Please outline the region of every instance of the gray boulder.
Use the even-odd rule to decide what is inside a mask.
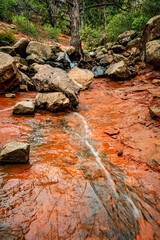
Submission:
[[[153,66],[160,67],[160,40],[155,40],[148,42],[146,45],[146,62],[153,65]]]
[[[36,96],[35,101],[36,107],[42,109],[46,109],[52,112],[60,111],[69,106],[70,104],[70,102],[68,98],[61,92],[55,92],[51,93],[40,93]]]
[[[52,52],[50,46],[46,44],[35,41],[30,41],[26,49],[26,53],[29,55],[34,54],[38,56],[44,60],[47,60],[51,58]]]
[[[21,76],[18,70],[14,61],[14,58],[12,57],[8,54],[1,52],[0,53],[0,92],[4,92],[4,91],[12,89],[18,85],[21,81]]]
[[[105,74],[109,77],[116,79],[125,79],[129,78],[132,74],[129,70],[127,66],[124,61],[120,61],[120,62],[110,65],[108,69],[106,70]]]
[[[6,144],[2,150],[1,154],[0,155],[0,162],[1,164],[16,163],[27,163],[29,160],[29,154],[30,148],[29,144],[17,142],[13,142]]]
[[[35,110],[35,106],[34,102],[28,101],[23,101],[18,103],[14,106],[13,110],[13,114],[22,115],[28,115],[33,114]]]
[[[94,66],[92,69],[92,73],[94,74],[94,77],[98,78],[96,77],[101,77],[105,75],[106,67],[98,66]]]
[[[49,65],[45,64],[46,65],[40,65],[36,64],[34,67],[34,68],[37,72],[33,78],[32,78],[37,91],[42,92],[61,92],[65,94],[67,98],[69,98],[71,105],[75,106],[78,105],[79,101],[79,93],[82,86],[73,80],[68,77],[66,72],[63,70],[59,68],[54,68]]]

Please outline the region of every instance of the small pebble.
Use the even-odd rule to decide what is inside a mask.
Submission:
[[[119,151],[118,152],[118,156],[122,156],[123,155],[123,151],[121,150]]]

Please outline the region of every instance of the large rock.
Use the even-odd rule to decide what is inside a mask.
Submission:
[[[34,84],[38,92],[61,92],[65,94],[69,99],[71,104],[74,106],[78,105],[79,101],[79,93],[82,86],[73,80],[68,77],[66,72],[63,70],[59,68],[54,68],[49,65],[45,64],[46,65],[40,65],[36,64],[34,67],[34,68],[37,72],[33,78]]]
[[[109,66],[110,67],[106,70],[105,74],[109,77],[116,79],[125,79],[129,78],[132,74],[129,70],[127,66],[124,61],[120,61],[120,62],[114,64]]]
[[[28,115],[33,114],[35,110],[35,106],[34,102],[28,101],[23,101],[18,103],[14,106],[13,110],[13,114],[22,115]]]
[[[0,162],[1,164],[12,163],[25,163],[29,161],[29,152],[30,148],[29,144],[17,142],[13,142],[6,144],[2,150],[2,151],[0,155]]]
[[[89,85],[92,83],[94,76],[94,74],[89,70],[85,69],[81,69],[77,67],[73,67],[75,68],[72,68],[68,74],[68,77],[80,84],[82,85],[82,90],[88,89]]]
[[[154,66],[159,67],[160,65],[160,40],[155,40],[148,42],[146,45],[146,62],[152,64]]]
[[[105,66],[111,64],[113,61],[114,60],[112,55],[108,54],[104,54],[106,55],[102,55],[104,56],[101,58],[99,63],[101,64],[99,65]]]
[[[137,36],[137,33],[135,31],[131,30],[129,31],[127,31],[119,35],[117,39],[119,43],[123,45],[127,45],[128,41],[129,42]]]
[[[14,58],[12,57],[8,54],[0,52],[0,92],[4,92],[5,90],[9,90],[14,88],[16,86],[21,82],[21,76],[18,70],[14,61]]]
[[[45,60],[47,60],[51,58],[52,52],[50,46],[46,44],[35,41],[30,41],[26,49],[26,53],[29,55],[34,54]]]
[[[61,111],[62,110],[70,105],[70,102],[68,98],[61,92],[54,92],[52,93],[40,93],[36,96],[35,103],[37,108],[47,109],[48,110],[53,112],[57,111]]]
[[[155,16],[149,20],[146,24],[145,28],[143,32],[142,39],[143,40],[146,42],[154,40],[160,38],[160,15],[156,16]]]
[[[26,48],[29,43],[29,40],[26,38],[22,38],[16,42],[13,46],[14,50],[15,48],[16,53],[20,54],[21,56],[25,56],[26,54]]]
[[[141,53],[142,62],[143,61],[147,60],[146,59],[146,43],[152,41],[152,40],[156,40],[160,38],[160,15],[156,16],[155,16],[148,21],[143,32],[140,45]]]
[[[27,60],[29,64],[37,63],[40,64],[44,64],[45,63],[44,59],[43,59],[37,55],[33,53],[32,54],[27,56],[26,59]]]

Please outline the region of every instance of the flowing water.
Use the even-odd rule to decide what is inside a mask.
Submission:
[[[126,161],[123,157],[118,157],[111,140],[104,132],[108,124],[113,125],[119,121],[123,121],[124,114],[121,114],[123,109],[134,111],[133,106],[124,104],[120,105],[119,99],[111,100],[111,96],[106,94],[105,85],[104,81],[101,81],[98,86],[94,85],[93,89],[81,93],[80,104],[76,112],[68,110],[62,113],[37,112],[34,116],[12,116],[12,109],[16,102],[23,100],[33,100],[37,93],[19,93],[15,99],[8,99],[0,95],[0,147],[11,141],[21,141],[30,143],[31,147],[30,160],[29,164],[19,165],[9,165],[0,166],[0,240],[7,240],[18,239],[33,240],[83,239],[92,240],[100,239],[117,240],[156,240],[160,239],[159,198],[159,177],[158,173],[143,165]]]

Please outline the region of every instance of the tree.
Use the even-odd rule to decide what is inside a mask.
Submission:
[[[77,51],[82,54],[82,50],[80,38],[80,32],[82,13],[83,13],[87,10],[92,8],[96,8],[110,6],[114,6],[123,9],[122,7],[125,1],[126,0],[96,0],[98,1],[92,0],[94,1],[88,0],[46,0],[51,21],[52,27],[55,23],[55,19],[60,17],[70,22],[71,37],[71,41],[70,44],[75,47],[76,51]],[[58,9],[61,9],[62,13],[61,16],[57,14],[59,13]]]

